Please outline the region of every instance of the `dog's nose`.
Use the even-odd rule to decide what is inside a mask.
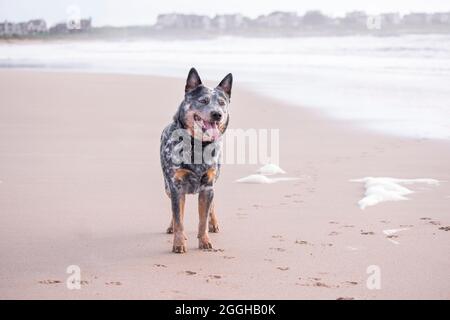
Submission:
[[[220,112],[216,111],[212,111],[210,115],[212,120],[215,121],[220,121],[222,117],[222,114]]]

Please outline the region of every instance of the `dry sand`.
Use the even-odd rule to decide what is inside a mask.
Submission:
[[[234,180],[255,172],[257,165],[225,165],[216,187],[216,203],[221,232],[211,236],[216,251],[204,252],[197,249],[196,231],[198,218],[195,195],[188,198],[186,212],[186,226],[189,253],[181,255],[171,253],[171,236],[164,233],[170,218],[168,198],[164,194],[159,162],[159,139],[161,130],[170,120],[183,95],[183,80],[142,76],[49,73],[34,71],[0,70],[0,298],[60,298],[231,299],[235,298],[308,299],[450,298],[450,232],[438,228],[450,226],[450,144],[446,142],[389,137],[368,132],[347,121],[330,120],[307,109],[290,106],[243,91],[236,81],[231,106],[231,128],[280,128],[280,165],[290,175],[301,179],[266,185],[235,184]],[[381,203],[363,211],[356,205],[364,191],[363,186],[348,180],[367,176],[388,176],[402,178],[431,178],[448,181],[437,187],[412,186],[416,193],[407,201]],[[82,275],[82,289],[68,291],[66,284],[68,265],[79,265]],[[381,273],[381,290],[369,290],[366,285],[369,265],[379,266]],[[397,234],[397,245],[388,240],[383,229],[409,228]]]

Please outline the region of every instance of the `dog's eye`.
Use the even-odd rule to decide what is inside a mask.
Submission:
[[[206,97],[201,99],[200,98],[199,102],[205,105],[208,104],[209,104],[209,98]]]
[[[218,100],[218,102],[220,106],[224,106],[225,105],[225,101],[221,100]]]

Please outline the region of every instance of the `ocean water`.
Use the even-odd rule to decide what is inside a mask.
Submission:
[[[190,67],[195,66],[203,78],[218,81],[229,72],[233,73],[236,85],[303,107],[318,109],[328,116],[351,121],[357,125],[384,133],[409,137],[450,140],[450,35],[409,35],[397,37],[350,36],[346,37],[260,38],[225,37],[205,40],[94,41],[70,42],[0,43],[0,67],[37,68],[80,71],[162,75],[166,76],[185,77]]]

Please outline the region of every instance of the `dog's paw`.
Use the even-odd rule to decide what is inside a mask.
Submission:
[[[208,236],[206,235],[199,237],[199,249],[205,250],[212,249],[212,245]]]
[[[177,253],[186,253],[187,251],[186,245],[174,245],[172,251],[172,252]]]
[[[209,232],[212,233],[218,233],[219,231],[219,225],[217,224],[211,224],[210,222],[209,227]]]
[[[179,232],[174,234],[173,249],[171,250],[175,253],[183,253],[187,252],[186,237],[183,232]]]

